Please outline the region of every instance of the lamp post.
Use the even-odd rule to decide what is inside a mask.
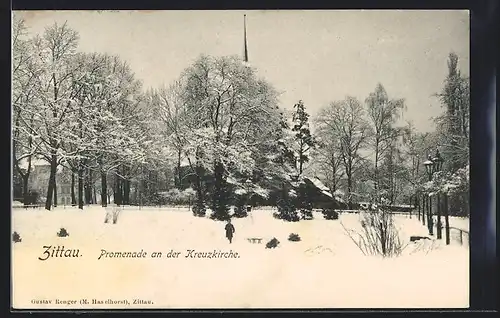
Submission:
[[[247,204],[246,208],[247,212],[250,212],[249,209],[251,195],[250,194],[250,190],[252,186],[252,181],[249,179],[248,178],[245,182],[245,185],[247,198],[246,202]]]
[[[254,223],[252,213],[251,214],[250,199],[251,197],[250,190],[252,186],[252,182],[249,178],[245,181],[245,185],[247,198],[246,202],[247,204],[245,207],[247,215],[249,215],[251,220],[252,225]]]
[[[438,190],[437,195],[437,239],[442,239],[442,231],[441,212],[441,207],[440,194]],[[433,163],[434,171],[432,172],[439,172],[441,171],[444,160],[440,154],[438,149],[437,151],[436,149],[436,153],[433,159]]]
[[[430,195],[428,197],[428,209],[427,213],[428,225],[429,235],[433,235],[433,229],[432,208],[432,199]],[[423,163],[426,169],[426,171],[428,175],[428,182],[432,181],[433,169],[434,163],[431,155],[428,155],[428,160],[427,160]]]

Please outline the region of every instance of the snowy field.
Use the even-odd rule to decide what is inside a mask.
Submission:
[[[409,235],[426,235],[426,228],[415,217],[397,216],[397,223],[403,240],[408,243],[401,257],[389,259],[363,255],[345,232],[341,224],[350,229],[360,228],[359,214],[342,214],[339,220],[324,220],[321,214],[315,213],[315,220],[290,223],[274,219],[271,210],[264,209],[251,212],[251,217],[232,220],[236,230],[233,244],[229,244],[224,235],[224,223],[195,217],[185,208],[126,208],[121,213],[117,224],[104,224],[105,211],[103,207],[91,206],[82,210],[58,207],[52,211],[41,209],[13,209],[12,230],[20,234],[23,242],[12,244],[13,306],[17,308],[225,308],[464,308],[469,306],[469,252],[467,246],[454,241],[447,247],[443,241],[426,240],[409,244]],[[44,261],[39,261],[47,245],[62,246],[66,249],[79,249],[80,258],[52,257]],[[238,258],[186,258],[186,249],[211,253],[215,250],[238,252]],[[99,258],[102,249],[108,252],[147,252],[147,258]],[[127,304],[80,304],[81,299],[111,300],[115,301],[128,300]],[[264,244],[274,236],[282,243],[275,249],[266,249]],[[298,233],[303,241],[293,243],[287,240],[290,233]],[[263,237],[262,244],[250,244],[247,237]],[[62,226],[69,232],[69,237],[57,237],[57,233]],[[178,258],[167,258],[166,254],[171,250],[181,252]],[[133,305],[133,299],[140,299],[152,303]],[[55,304],[57,298],[61,301],[74,300],[74,304]],[[152,252],[163,252],[162,258],[150,258]],[[52,304],[33,304],[51,299]]]

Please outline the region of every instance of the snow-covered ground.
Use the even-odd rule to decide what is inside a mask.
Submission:
[[[104,224],[105,210],[97,205],[80,210],[60,207],[52,211],[40,209],[13,209],[12,230],[20,234],[22,242],[13,244],[12,254],[13,306],[17,308],[274,308],[420,308],[469,307],[469,253],[467,245],[462,246],[457,243],[446,246],[443,241],[426,240],[415,243],[408,243],[410,235],[426,235],[426,228],[414,217],[397,216],[397,223],[401,230],[401,236],[408,244],[401,257],[389,259],[364,256],[345,233],[341,223],[351,229],[359,228],[359,214],[342,214],[339,220],[325,220],[316,212],[314,220],[289,223],[274,219],[270,210],[265,209],[253,211],[251,217],[232,220],[236,230],[233,244],[229,244],[224,235],[224,223],[195,217],[185,208],[127,208],[122,211],[117,224]],[[44,261],[38,259],[49,245],[80,250],[80,258],[50,258]],[[204,252],[217,250],[237,252],[240,258],[185,258],[188,249]],[[98,258],[102,249],[111,252],[148,252],[147,258]],[[128,300],[130,304],[81,305],[81,299]],[[266,249],[264,244],[275,236],[281,243],[277,249]],[[290,233],[298,233],[303,241],[293,243],[287,240]],[[247,237],[263,237],[263,244],[250,244]],[[63,226],[69,233],[69,237],[59,238],[56,234]],[[150,300],[153,304],[133,305],[132,299]],[[178,258],[167,258],[166,254],[171,250],[182,252]],[[72,305],[54,304],[56,299],[77,301]],[[51,305],[32,304],[36,300],[53,300]],[[150,258],[154,251],[164,253],[162,258]]]

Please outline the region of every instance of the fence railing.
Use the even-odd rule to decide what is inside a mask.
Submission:
[[[458,239],[457,239],[460,244],[460,245],[464,245],[465,242],[469,247],[470,245],[470,238],[469,231],[460,228],[454,227],[449,227],[450,231],[450,242],[452,237],[451,232],[451,230],[453,230],[458,233]]]

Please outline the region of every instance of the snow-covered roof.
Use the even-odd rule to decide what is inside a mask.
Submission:
[[[331,198],[333,198],[332,194],[330,193],[330,189],[325,185],[316,177],[306,177],[303,179],[306,179],[310,181],[316,188],[321,191],[321,193]]]
[[[309,177],[305,177],[305,179],[306,179],[313,183],[313,185],[317,187],[320,190],[329,192],[330,189],[322,183],[319,179],[315,177],[313,178]]]
[[[31,166],[32,172],[35,167],[50,167],[50,163],[47,161],[43,159],[37,158],[33,158],[31,161]],[[24,158],[20,160],[19,165],[21,169],[26,170],[28,169],[28,162],[27,158]],[[63,171],[63,167],[62,165],[58,165],[57,170],[58,174],[59,173]]]
[[[267,198],[269,195],[270,190],[269,189],[265,189],[259,186],[257,186],[254,188],[254,192],[262,197]]]
[[[190,166],[189,161],[187,158],[185,158],[181,160],[180,166],[183,167],[188,167]]]
[[[47,161],[42,159],[35,158],[31,160],[31,165],[32,167],[39,166],[50,166],[50,165]],[[20,168],[26,170],[28,169],[28,159],[26,158],[24,158],[20,160],[19,165]]]

